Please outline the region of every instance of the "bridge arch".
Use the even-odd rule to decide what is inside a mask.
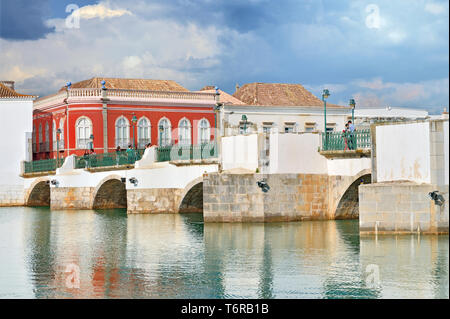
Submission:
[[[349,179],[344,179],[340,185],[338,185],[338,194],[337,201],[335,201],[336,204],[333,210],[335,219],[357,219],[359,216],[359,193],[358,189],[359,185],[371,183],[371,172],[369,169],[365,169],[353,177]]]
[[[111,175],[101,180],[93,192],[93,196],[92,209],[104,209],[123,208],[127,208],[127,193],[125,183],[123,183],[121,179],[122,177],[118,175]]]
[[[186,186],[181,196],[179,208],[179,213],[203,213],[203,175],[190,183]]]
[[[35,180],[31,185],[28,190],[25,194],[25,206],[37,207],[50,206],[51,197],[50,196],[50,179],[47,177],[42,177]]]

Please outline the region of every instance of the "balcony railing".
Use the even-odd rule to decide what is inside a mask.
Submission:
[[[59,158],[59,161],[56,159],[39,160],[37,161],[24,162],[25,166],[25,174],[35,173],[42,172],[49,172],[57,170],[55,169],[61,167],[64,162],[64,158]]]
[[[370,129],[362,129],[360,130],[356,130],[353,132],[332,132],[322,133],[322,146],[321,150],[324,151],[347,150],[366,149],[371,149],[371,140]]]
[[[197,160],[204,159],[217,158],[218,155],[217,150],[217,145],[213,142],[208,143],[197,145],[182,145],[164,146],[158,147],[157,152],[157,161],[159,162],[179,160]]]

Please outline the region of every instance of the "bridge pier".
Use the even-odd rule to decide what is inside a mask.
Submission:
[[[129,214],[142,213],[179,213],[179,205],[184,189],[172,188],[152,188],[150,189],[127,189],[127,211]]]
[[[95,187],[52,187],[50,193],[50,208],[53,210],[70,210],[74,209],[79,210],[88,210],[93,208],[93,199]]]
[[[347,191],[351,185],[358,182],[359,178],[363,176],[370,176],[366,170],[355,176],[330,176],[326,174],[226,174],[213,173],[204,176],[203,196],[204,202],[204,222],[266,222],[339,219],[347,219],[358,218],[358,213],[354,211],[353,207],[358,207],[358,197],[348,195],[353,193]],[[264,178],[270,187],[269,191],[265,193],[258,187],[257,182]],[[338,207],[342,207],[338,216],[336,212]]]

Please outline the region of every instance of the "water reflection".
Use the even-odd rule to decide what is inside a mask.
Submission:
[[[124,210],[99,211],[51,211],[44,209],[11,208],[0,210],[0,257],[2,261],[0,276],[0,297],[63,298],[403,298],[407,297],[430,298],[448,298],[448,236],[374,236],[359,237],[357,221],[323,221],[263,224],[203,224],[201,214],[174,215],[127,215]],[[68,288],[66,282],[68,275],[65,270],[69,263],[80,267],[80,289]],[[366,268],[370,265],[379,265],[381,283],[375,287],[368,286]]]

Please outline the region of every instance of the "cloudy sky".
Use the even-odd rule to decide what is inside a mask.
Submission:
[[[401,106],[427,109],[432,113],[439,113],[449,105],[449,0],[351,0],[151,0],[0,0],[0,80],[16,80],[16,87],[21,92],[42,95],[53,93],[68,81],[74,82],[96,76],[162,79],[172,79],[191,90],[197,90],[206,85],[216,85],[230,93],[234,92],[236,84],[255,82],[301,83],[318,97],[323,87],[331,91],[330,102],[346,105],[351,97],[361,106]]]

